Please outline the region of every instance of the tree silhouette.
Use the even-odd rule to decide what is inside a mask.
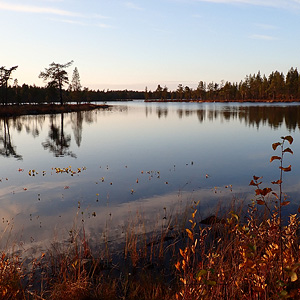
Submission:
[[[73,95],[73,98],[77,104],[80,102],[81,94],[81,90],[82,86],[81,86],[79,73],[77,67],[75,67],[75,68],[73,71],[72,79],[71,83],[69,87],[69,91],[71,91]]]
[[[44,81],[49,81],[48,83],[48,87],[53,87],[59,90],[60,102],[61,105],[63,105],[63,101],[62,90],[64,84],[68,84],[69,82],[68,75],[65,69],[70,66],[72,65],[73,61],[73,60],[65,64],[51,63],[49,68],[45,68],[45,72],[40,72],[39,77],[44,79]]]
[[[12,78],[10,77],[12,72],[18,68],[18,66],[11,67],[10,69],[6,69],[3,65],[1,68],[0,66],[0,85],[2,93],[2,98],[6,99],[5,100],[5,104],[7,105],[8,101],[8,81]],[[3,93],[3,88],[6,91],[4,92]]]

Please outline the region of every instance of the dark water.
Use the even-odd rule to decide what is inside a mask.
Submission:
[[[300,179],[299,158],[300,105],[249,105],[213,103],[209,104],[189,103],[172,104],[130,102],[125,103],[114,103],[110,109],[87,112],[40,116],[27,116],[15,118],[0,119],[0,222],[0,247],[43,248],[52,241],[67,238],[70,229],[84,224],[88,236],[99,243],[103,238],[113,240],[123,237],[129,223],[142,218],[146,229],[150,231],[160,227],[167,220],[181,214],[192,201],[200,201],[200,216],[204,217],[212,213],[219,204],[223,210],[236,198],[247,202],[254,198],[254,190],[248,185],[253,175],[262,176],[265,186],[271,186],[270,182],[279,178],[278,162],[269,163],[271,155],[280,155],[271,148],[272,143],[279,141],[281,136],[292,135],[295,141],[291,146],[295,155],[286,154],[284,165],[292,164],[292,172],[285,173],[284,188],[292,204],[286,209],[292,211],[299,206]]]

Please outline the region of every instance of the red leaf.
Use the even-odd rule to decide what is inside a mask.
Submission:
[[[262,178],[262,177],[253,176],[253,179],[256,181]]]

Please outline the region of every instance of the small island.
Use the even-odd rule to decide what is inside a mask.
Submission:
[[[106,109],[110,106],[106,104],[98,104],[100,105],[94,104],[86,103],[84,104],[66,104],[62,105],[56,104],[32,104],[14,105],[10,105],[0,106],[0,117],[6,117],[26,115],[52,114],[61,113],[65,113],[83,111],[87,111],[97,109]]]

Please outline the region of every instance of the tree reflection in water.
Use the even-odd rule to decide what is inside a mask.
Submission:
[[[0,142],[1,146],[0,151],[0,155],[6,157],[11,157],[11,156],[19,160],[22,160],[22,156],[16,153],[16,147],[13,145],[11,136],[10,131],[10,123],[8,118],[3,118],[5,119],[0,119],[0,123],[2,120],[3,126],[3,131],[1,125],[0,138]]]
[[[65,114],[61,113],[61,122],[60,126],[54,124],[53,116],[51,119],[50,130],[48,134],[48,138],[42,144],[45,150],[49,150],[49,152],[53,153],[55,157],[71,156],[72,157],[76,158],[76,155],[71,151],[69,149],[71,145],[71,135],[69,134],[65,135],[64,130],[64,115]]]

